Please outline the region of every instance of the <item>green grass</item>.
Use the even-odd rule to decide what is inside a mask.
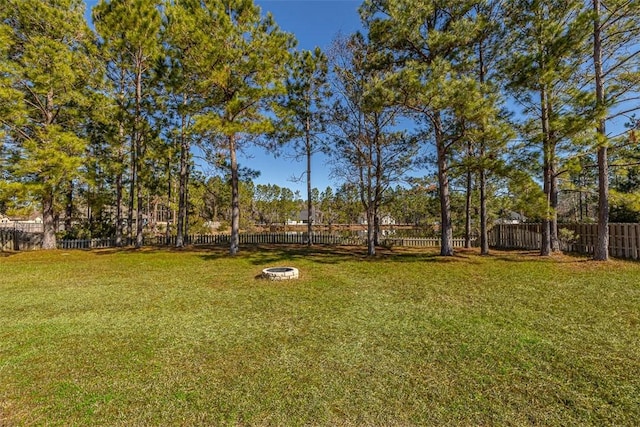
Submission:
[[[397,249],[368,261],[360,252],[274,248],[244,252],[232,259],[222,251],[65,251],[21,253],[0,257],[0,426],[9,425],[429,425],[640,425],[640,264],[629,262],[593,263],[582,258],[558,257],[549,260],[526,254],[502,253],[486,258],[467,251],[451,259]],[[300,281],[270,282],[256,278],[264,267],[290,264],[300,269]]]

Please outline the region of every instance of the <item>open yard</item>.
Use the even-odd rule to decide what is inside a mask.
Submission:
[[[564,256],[548,259],[521,253],[497,253],[485,259],[469,251],[447,260],[432,253],[397,249],[368,261],[358,249],[332,248],[262,248],[227,257],[225,250],[64,251],[0,254],[0,425],[354,425],[404,426],[409,425],[640,425],[640,263],[616,261],[605,264]],[[286,265],[299,268],[301,279],[288,282],[270,282],[256,278],[264,267]]]

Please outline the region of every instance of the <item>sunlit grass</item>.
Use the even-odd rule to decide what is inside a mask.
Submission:
[[[230,259],[223,250],[181,251],[65,251],[22,253],[0,257],[0,425],[546,425],[640,425],[640,264],[629,262],[593,263],[580,258],[558,257],[547,261],[531,255],[504,253],[485,258],[468,251],[450,260],[431,253],[390,251],[371,261],[356,250],[262,248]],[[289,264],[300,269],[300,281],[270,282],[256,278],[264,267]]]

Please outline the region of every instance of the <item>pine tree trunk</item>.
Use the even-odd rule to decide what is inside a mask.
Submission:
[[[137,167],[136,144],[135,140],[136,138],[135,132],[133,132],[131,142],[131,179],[129,189],[129,203],[127,221],[127,236],[129,240],[128,244],[132,243],[134,236],[133,231],[133,227],[135,204],[135,194],[137,178]]]
[[[179,183],[179,194],[178,213],[177,224],[176,247],[184,247],[184,237],[187,212],[187,190],[189,178],[188,169],[189,164],[190,142],[185,133],[185,117],[182,118],[181,135],[180,162]],[[186,95],[183,100],[183,105],[187,105]]]
[[[144,227],[143,218],[143,209],[142,209],[144,202],[143,198],[142,183],[138,178],[136,187],[137,197],[137,204],[136,227],[136,241],[135,245],[137,249],[143,246],[143,225]]]
[[[550,210],[551,214],[550,223],[550,244],[552,253],[560,252],[560,244],[558,232],[558,182],[556,174],[555,159],[555,145],[552,148],[552,159],[550,167]]]
[[[313,245],[313,223],[314,219],[313,210],[312,191],[311,176],[311,164],[312,150],[310,138],[310,123],[307,117],[306,126],[306,144],[307,166],[306,175],[307,173],[307,214],[308,212],[307,229],[308,239],[307,244],[309,247]]]
[[[609,220],[609,181],[607,143],[605,120],[600,119],[597,126],[598,148],[597,156],[598,166],[598,232],[594,255],[594,260],[607,261],[609,258],[609,232],[608,228]],[[602,48],[600,21],[601,0],[593,0],[594,18],[594,61],[596,92],[596,103],[599,108],[603,107],[605,103],[605,96],[603,79]]]
[[[189,187],[188,185],[190,173],[190,166],[187,162],[186,173],[187,181],[187,185],[185,185],[185,193],[184,216],[184,238],[185,244],[190,244],[191,242],[189,235]]]
[[[57,246],[55,230],[56,232],[55,222],[54,199],[53,189],[47,189],[42,201],[43,215],[43,235],[42,248],[46,250],[55,249]]]
[[[376,203],[376,205],[374,213],[374,245],[376,246],[380,246],[381,224],[380,218],[379,215],[379,210]]]
[[[454,252],[453,247],[453,235],[450,204],[450,194],[447,161],[447,150],[442,129],[441,117],[439,112],[434,112],[433,117],[437,155],[438,178],[439,188],[439,194],[441,214],[441,256],[453,256]]]
[[[557,134],[551,125],[551,117],[555,117],[555,113],[552,105],[547,96],[548,126],[548,132],[549,136],[547,140],[548,142],[549,192],[548,198],[549,202],[550,224],[549,229],[550,233],[549,235],[551,251],[553,253],[560,252],[560,244],[558,232],[558,189],[557,166]]]
[[[367,252],[368,256],[375,256],[376,252],[375,237],[375,215],[373,207],[373,202],[372,204],[370,199],[368,208],[366,212],[367,220]]]
[[[176,247],[184,247],[184,236],[186,213],[186,186],[188,185],[187,164],[187,157],[181,148],[180,172],[179,181],[178,212],[176,236]]]
[[[73,195],[74,185],[72,180],[68,184],[69,186],[66,197],[65,216],[65,220],[64,224],[65,228],[65,233],[67,233],[71,230],[72,226],[73,208]]]
[[[125,129],[122,117],[118,119],[118,149],[116,180],[116,213],[115,236],[115,243],[117,247],[123,247],[123,217],[122,206],[124,185],[123,182],[125,156],[124,149],[126,140],[125,137]],[[126,81],[124,69],[120,69],[120,93],[119,97],[120,101],[120,106],[124,106],[125,96],[125,81]],[[131,218],[129,218],[129,225],[131,222]],[[121,114],[125,114],[123,110]]]
[[[51,249],[56,249],[57,245],[55,231],[56,233],[56,222],[54,201],[55,199],[55,193],[53,188],[49,185],[45,185],[42,201],[43,215],[43,237],[42,248],[46,250]],[[55,117],[54,109],[54,97],[53,92],[49,91],[46,99],[45,120],[45,127],[52,125]],[[45,184],[48,179],[44,179]]]
[[[237,254],[239,250],[239,221],[240,217],[239,200],[239,177],[236,150],[235,135],[231,135],[228,139],[230,153],[231,171],[231,187],[232,192],[231,209],[231,229],[230,254],[233,255]]]
[[[551,253],[551,193],[551,163],[549,121],[548,99],[546,89],[542,88],[540,91],[541,113],[542,130],[543,138],[543,188],[546,199],[546,203],[544,215],[542,223],[542,230],[540,256],[549,256]]]
[[[171,237],[171,222],[170,213],[171,211],[170,206],[173,194],[172,176],[171,169],[171,157],[169,156],[167,163],[167,181],[168,185],[167,192],[167,204],[165,212],[164,218],[166,226],[165,227],[165,235],[166,245],[170,247]]]
[[[489,255],[488,234],[488,220],[487,205],[486,182],[486,173],[485,156],[486,152],[485,145],[485,140],[483,136],[480,142],[480,149],[479,156],[482,162],[479,173],[480,211],[480,247],[481,255]],[[479,45],[478,57],[479,63],[479,83],[484,86],[485,83],[485,72],[484,49],[484,45],[482,40]]]
[[[550,221],[547,219],[543,219],[541,226],[541,245],[540,256],[547,256],[551,255],[550,232]]]
[[[471,248],[471,227],[472,217],[471,213],[472,207],[472,172],[470,169],[467,171],[466,182],[466,187],[465,210],[465,238],[464,247],[468,249]],[[468,154],[471,155],[471,150],[469,147]]]
[[[375,153],[375,175],[374,196],[372,201],[374,204],[374,241],[376,246],[380,245],[381,224],[380,217],[380,208],[383,196],[383,188],[380,186],[384,179],[383,174],[384,167],[383,162],[382,146],[380,142],[381,140],[379,136],[376,136]]]
[[[608,161],[607,146],[601,146],[598,150],[599,198],[598,203],[598,233],[594,256],[594,260],[607,261],[609,258],[609,232],[608,228],[609,222],[609,202]],[[599,131],[603,136],[605,131],[604,123],[600,123]]]
[[[142,71],[141,64],[137,64],[136,83],[135,107],[136,111],[135,118],[135,149],[135,160],[137,173],[136,184],[135,186],[137,195],[136,235],[136,240],[135,245],[137,249],[143,246],[143,230],[142,209],[143,203],[142,186],[142,182],[139,177],[142,163],[142,132],[141,119],[142,97]]]
[[[480,245],[481,255],[489,255],[488,232],[488,220],[487,207],[486,184],[486,173],[484,167],[483,167],[480,172],[479,184],[480,188]],[[484,152],[480,155],[484,157]]]
[[[122,179],[123,181],[122,173],[118,172],[116,175],[116,213],[115,236],[115,243],[117,247],[121,247],[123,244],[122,209],[122,198],[123,186]]]

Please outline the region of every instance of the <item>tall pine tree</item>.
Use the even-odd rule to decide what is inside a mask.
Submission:
[[[333,48],[333,56],[334,90],[336,98],[332,116],[332,126],[335,130],[335,161],[337,165],[336,175],[357,188],[360,201],[366,215],[368,255],[373,256],[376,252],[376,248],[380,209],[392,185],[400,180],[408,169],[413,166],[417,151],[416,139],[405,132],[397,129],[401,108],[389,101],[393,99],[384,88],[385,73],[369,67],[370,57],[370,46],[362,34],[358,33],[348,38],[335,40]]]
[[[598,170],[598,237],[594,253],[594,260],[608,260],[609,233],[608,229],[609,219],[609,176],[608,151],[610,143],[607,131],[607,122],[619,122],[621,118],[640,110],[638,103],[640,87],[640,50],[637,45],[640,34],[640,2],[623,0],[592,0],[593,22],[593,68],[594,88],[596,99],[596,138]]]
[[[149,116],[155,109],[155,105],[144,101],[149,99],[149,91],[152,86],[152,71],[162,53],[160,40],[161,26],[160,0],[102,0],[93,10],[94,24],[102,42],[104,51],[108,53],[107,59],[111,62],[110,67],[114,72],[113,80],[117,82],[116,89],[119,93],[114,94],[119,100],[119,105],[122,110],[122,137],[129,139],[130,151],[130,180],[128,225],[130,237],[135,237],[136,248],[143,244],[143,189],[141,176],[144,163],[144,150],[151,137]],[[134,221],[136,225],[135,234],[132,228]],[[133,217],[136,211],[135,222]]]
[[[4,53],[0,58],[0,96],[11,101],[1,119],[2,128],[6,133],[6,160],[13,183],[13,190],[22,191],[40,201],[44,228],[43,249],[56,248],[56,225],[62,201],[60,197],[65,191],[69,182],[80,176],[86,142],[83,129],[84,114],[91,104],[88,92],[94,71],[92,55],[94,43],[93,34],[84,20],[84,2],[77,0],[4,0],[0,9],[0,32]]]
[[[270,15],[262,16],[259,8],[250,0],[176,0],[175,5],[183,10],[176,13],[189,19],[182,20],[192,39],[189,53],[182,58],[192,72],[191,76],[198,84],[197,89],[201,98],[205,101],[198,111],[196,120],[198,131],[208,135],[207,147],[227,152],[231,182],[231,231],[230,254],[235,255],[239,249],[240,207],[238,151],[244,141],[273,131],[273,110],[278,96],[284,93],[284,84],[290,59],[290,50],[294,44],[293,37],[279,29]]]
[[[546,207],[542,222],[542,236],[541,255],[545,256],[560,250],[557,223],[559,160],[559,148],[562,143],[570,144],[573,137],[583,130],[577,101],[581,99],[580,84],[576,79],[582,60],[581,50],[589,33],[589,19],[580,0],[529,0],[505,4],[506,27],[509,32],[509,41],[507,45],[512,53],[505,61],[505,74],[509,79],[508,87],[524,107],[529,119],[527,137],[539,143],[542,153],[543,172],[542,176],[543,188],[546,198]]]
[[[470,47],[478,36],[479,28],[474,7],[480,2],[469,0],[410,1],[406,0],[367,0],[362,7],[361,12],[373,43],[380,50],[382,57],[379,61],[393,72],[386,84],[395,87],[396,101],[410,111],[420,122],[426,125],[436,150],[436,157],[441,217],[441,256],[453,256],[453,230],[451,210],[450,169],[452,152],[460,141],[460,134],[454,131],[459,119],[451,106],[455,104],[461,105],[474,96],[481,96],[479,91],[468,92],[470,86],[469,78],[460,74],[472,52]]]
[[[310,247],[313,243],[313,223],[315,219],[315,209],[312,196],[312,156],[323,148],[322,134],[325,130],[327,117],[327,101],[330,95],[328,80],[328,70],[327,59],[321,49],[317,48],[313,51],[306,51],[298,52],[294,55],[290,75],[286,82],[286,94],[282,103],[286,120],[278,134],[283,140],[292,142],[295,157],[302,156],[306,159],[307,210],[307,242]]]

